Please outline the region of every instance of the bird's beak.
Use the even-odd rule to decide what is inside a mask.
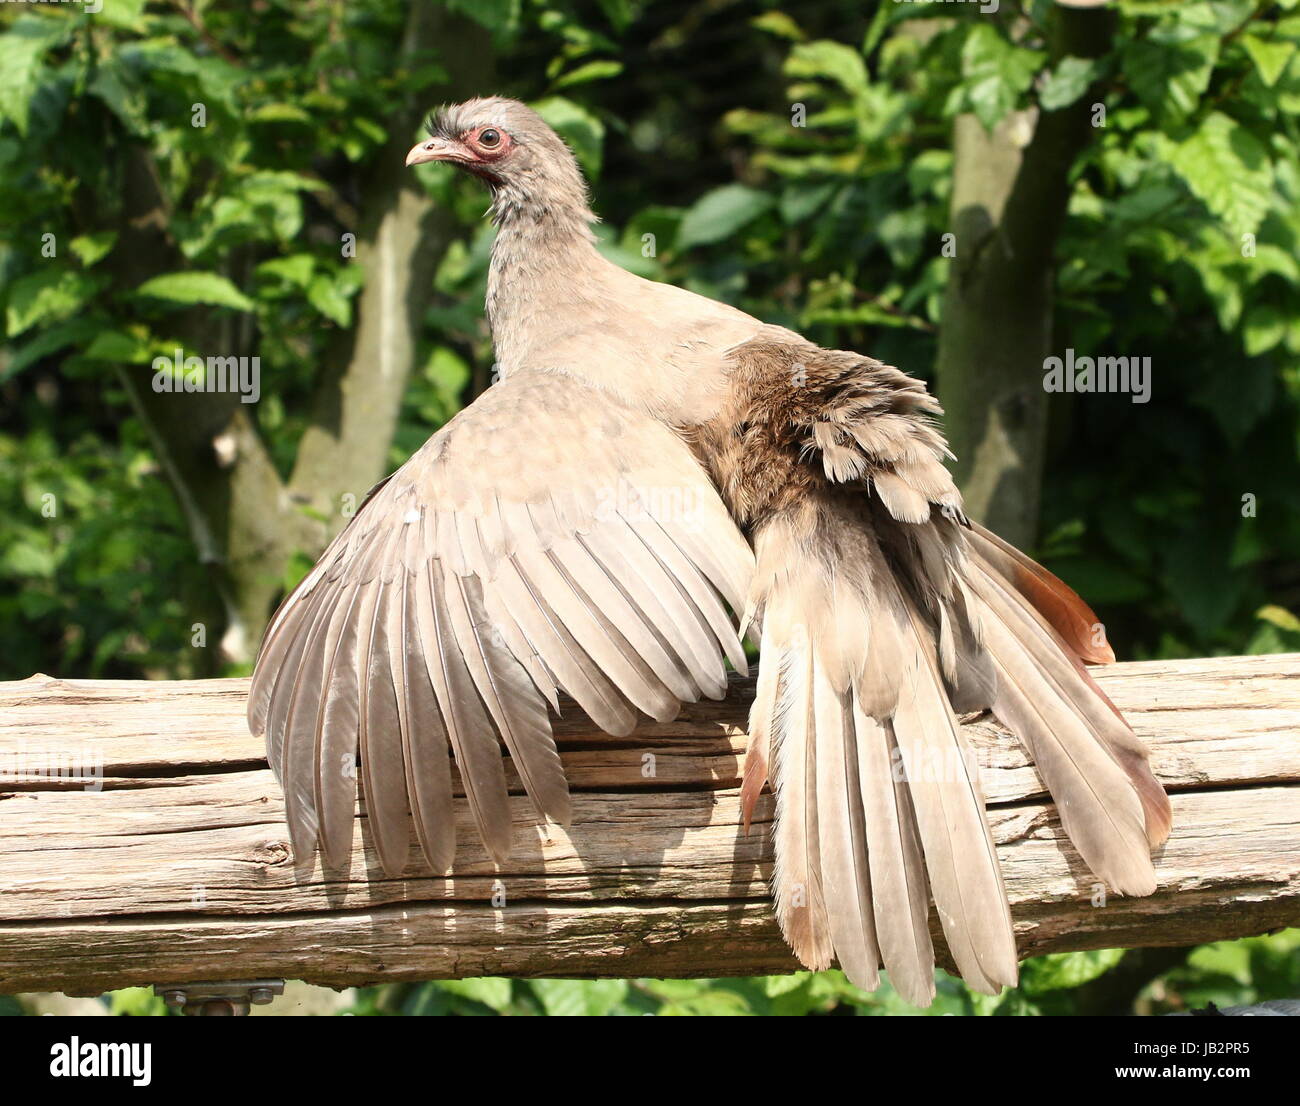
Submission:
[[[438,137],[434,137],[416,144],[408,153],[405,162],[407,167],[434,161],[445,161],[468,162],[474,160],[468,149],[458,142]]]

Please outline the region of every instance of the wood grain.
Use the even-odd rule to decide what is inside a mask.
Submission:
[[[736,680],[727,702],[691,705],[671,724],[649,724],[621,740],[594,731],[570,705],[556,728],[575,796],[572,829],[533,826],[524,797],[515,795],[515,852],[505,869],[492,866],[461,809],[457,866],[451,878],[434,877],[414,863],[403,879],[387,879],[378,867],[359,808],[350,869],[323,872],[317,858],[293,864],[278,788],[243,720],[246,681],[64,681],[38,676],[0,686],[0,991],[58,990],[88,994],[126,985],[219,978],[288,977],[331,985],[491,974],[518,976],[708,976],[793,970],[768,908],[770,801],[765,798],[753,833],[740,829],[738,782],[752,681]],[[1023,955],[1098,947],[1185,944],[1258,933],[1300,921],[1300,655],[1119,664],[1097,672],[1098,679],[1153,750],[1153,767],[1173,794],[1174,834],[1156,858],[1160,890],[1147,900],[1106,895],[1065,839],[1036,772],[1014,739],[988,718],[969,722]]]

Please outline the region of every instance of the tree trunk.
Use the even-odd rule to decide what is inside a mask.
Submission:
[[[950,213],[956,251],[945,294],[937,364],[938,392],[945,407],[947,433],[957,459],[955,475],[965,494],[969,513],[1018,546],[1032,546],[1036,534],[1048,409],[1042,383],[1043,363],[1052,350],[1056,242],[1063,224],[1071,189],[1070,170],[1090,139],[1095,86],[1069,107],[1041,114],[1037,108],[1009,114],[990,135],[973,115],[959,116],[954,126],[954,179]],[[1052,12],[1051,65],[1064,56],[1099,57],[1109,48],[1113,13],[1056,8]]]

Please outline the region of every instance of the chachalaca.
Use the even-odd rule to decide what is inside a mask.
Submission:
[[[776,794],[774,899],[781,928],[800,961],[815,970],[837,961],[859,987],[875,988],[881,963],[904,998],[925,1005],[934,994],[929,905],[932,898],[954,963],[971,987],[990,993],[1018,978],[1014,933],[977,774],[956,716],[991,709],[1021,740],[1055,799],[1062,825],[1092,871],[1119,893],[1146,896],[1157,886],[1149,851],[1168,836],[1171,809],[1141,743],[1083,666],[1114,660],[1090,609],[1058,578],[965,517],[935,419],[942,411],[921,382],[862,354],[824,349],[722,303],[623,271],[596,249],[586,186],[572,152],[535,112],[515,101],[490,97],[441,110],[406,162],[450,161],[488,183],[496,227],[486,298],[500,378],[375,490],[270,622],[253,677],[248,716],[284,789],[294,853],[340,865],[351,850],[357,760],[371,833],[385,872],[407,868],[412,823],[426,862],[438,873],[451,868],[455,835],[450,757],[455,757],[470,812],[493,859],[511,852],[512,821],[501,747],[507,749],[539,819],[567,823],[571,802],[547,713],[562,689],[607,733],[628,734],[642,715],[669,721],[684,703],[726,694],[725,657],[743,674],[745,628],[760,641],[761,660],[742,786],[746,821],[768,779]]]

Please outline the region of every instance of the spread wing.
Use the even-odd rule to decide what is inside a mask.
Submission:
[[[640,711],[661,722],[675,716],[682,702],[725,695],[724,655],[743,673],[746,659],[723,600],[740,611],[753,569],[752,552],[687,446],[666,426],[565,375],[529,371],[495,386],[454,419],[372,494],[272,619],[254,671],[249,704],[249,728],[266,739],[269,761],[282,785],[295,853],[306,857],[318,841],[327,864],[345,862],[351,845],[356,776],[361,778],[371,833],[384,870],[400,874],[409,859],[410,821],[430,866],[445,872],[454,855],[451,759],[456,764],[474,820],[491,855],[500,862],[510,851],[511,824],[501,746],[507,749],[539,817],[566,824],[570,801],[547,710],[562,689],[611,735],[632,731]]]

